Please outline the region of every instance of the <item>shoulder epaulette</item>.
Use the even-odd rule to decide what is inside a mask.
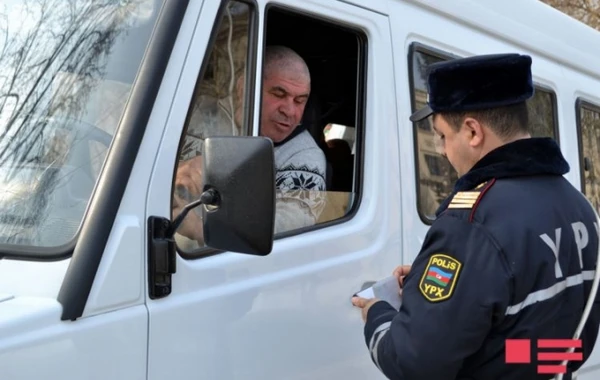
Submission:
[[[472,214],[483,196],[487,191],[491,187],[496,180],[492,179],[481,184],[476,187],[472,190],[457,192],[448,205],[448,209],[473,209]]]
[[[448,206],[449,209],[471,209],[477,202],[482,191],[473,189],[475,190],[457,192],[450,202]]]

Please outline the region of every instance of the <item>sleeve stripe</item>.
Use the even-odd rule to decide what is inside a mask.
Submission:
[[[509,306],[506,311],[505,315],[514,315],[519,313],[524,308],[533,304],[551,299],[567,289],[567,288],[580,285],[585,281],[592,281],[596,272],[592,270],[590,271],[583,271],[582,273],[568,277],[561,281],[547,288],[533,292],[527,295],[523,301],[517,304]]]
[[[374,332],[369,343],[369,350],[372,350],[374,343],[375,340],[377,335],[384,330],[388,330],[391,325],[391,320],[380,325]]]
[[[389,330],[389,328],[380,333],[377,337],[377,339],[371,352],[371,356],[375,364],[379,369],[383,374],[383,371],[378,361],[378,346],[381,340],[386,334]]]
[[[369,346],[370,353],[373,360],[376,365],[381,372],[382,370],[378,362],[378,346],[380,342],[383,337],[389,330],[391,325],[391,320],[380,325],[375,331],[371,339]]]

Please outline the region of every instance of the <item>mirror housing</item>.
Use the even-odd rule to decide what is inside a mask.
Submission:
[[[207,246],[221,250],[264,256],[271,252],[273,243],[275,211],[275,171],[273,142],[269,139],[262,137],[243,137],[226,136],[207,138],[204,143],[203,192],[211,191],[217,195],[213,205],[202,205],[204,239]]]

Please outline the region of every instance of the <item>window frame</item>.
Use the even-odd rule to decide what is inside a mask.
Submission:
[[[581,192],[587,197],[586,191],[584,161],[584,153],[583,144],[582,125],[581,121],[582,115],[582,109],[586,109],[590,111],[598,113],[600,116],[600,106],[588,100],[581,96],[578,96],[575,102],[576,128],[577,136],[579,163],[580,185]]]
[[[287,231],[274,235],[274,241],[345,223],[354,218],[360,208],[364,186],[363,182],[366,121],[366,116],[368,68],[368,54],[369,50],[368,37],[364,30],[324,16],[286,5],[269,3],[264,8],[263,14],[255,0],[222,0],[215,18],[214,24],[200,70],[196,80],[197,86],[205,74],[208,64],[208,57],[213,48],[219,28],[218,22],[224,17],[226,4],[232,1],[237,1],[252,4],[252,16],[249,22],[248,49],[249,49],[247,70],[252,71],[246,78],[246,85],[245,94],[248,104],[246,117],[247,123],[245,127],[246,136],[255,136],[253,129],[253,120],[255,109],[259,114],[259,121],[262,107],[262,99],[255,99],[255,85],[258,71],[257,60],[259,28],[258,18],[264,17],[262,31],[262,53],[266,47],[267,19],[270,9],[291,13],[297,16],[309,17],[313,20],[322,22],[333,28],[339,28],[356,36],[358,47],[357,56],[358,74],[357,79],[355,124],[355,149],[353,183],[353,190],[350,194],[351,207],[345,215],[337,219],[322,223]],[[194,260],[214,256],[228,251],[203,246],[190,252],[184,251],[175,243],[177,251],[182,258],[188,260]],[[195,96],[192,96],[188,109],[178,151],[179,156],[184,141],[191,112],[189,111]],[[177,157],[174,163],[172,183],[176,183]],[[259,89],[258,93],[262,93],[262,79],[259,84]]]
[[[461,58],[463,57],[427,45],[419,42],[412,42],[409,47],[408,60],[408,68],[411,114],[416,111],[416,100],[414,82],[414,71],[415,67],[414,60],[416,54],[420,53],[447,60]],[[419,149],[418,139],[417,122],[411,122],[413,134],[413,157],[415,164],[416,206],[418,217],[425,225],[432,225],[435,219],[430,219],[423,211],[421,199],[421,187],[420,183],[421,177],[421,167],[419,157],[420,147]]]
[[[254,110],[254,84],[256,76],[257,37],[260,12],[258,4],[256,0],[221,0],[217,13],[215,17],[201,66],[197,76],[193,94],[188,105],[188,110],[184,124],[177,154],[180,154],[193,112],[191,110],[192,105],[195,100],[195,94],[208,68],[210,55],[215,46],[215,42],[221,26],[220,22],[225,19],[227,5],[233,1],[246,4],[250,7],[248,27],[248,45],[247,49],[248,53],[246,67],[249,74],[246,75],[245,80],[244,98],[247,103],[244,113],[245,127],[241,136],[252,136],[252,131],[251,127]],[[176,158],[173,176],[173,183],[175,183],[177,164]]]
[[[221,0],[218,10],[213,21],[213,24],[200,69],[197,75],[193,93],[187,108],[187,113],[182,130],[176,157],[174,159],[174,163],[171,184],[171,196],[169,208],[173,210],[173,194],[178,166],[179,156],[184,145],[189,124],[192,114],[192,105],[195,100],[195,96],[209,65],[209,57],[215,47],[215,42],[220,29],[222,20],[226,18],[226,8],[229,3],[233,1],[249,5],[248,38],[246,65],[247,73],[245,79],[244,97],[247,105],[244,112],[244,119],[246,123],[243,129],[241,136],[252,136],[252,123],[255,105],[255,96],[254,85],[256,77],[256,67],[260,10],[259,5],[256,0]],[[183,259],[190,260],[198,259],[216,255],[225,251],[216,249],[206,246],[200,247],[190,252],[186,252],[175,243],[176,250]]]
[[[353,190],[350,194],[351,207],[345,215],[337,219],[284,232],[274,235],[274,241],[345,223],[354,218],[360,208],[363,190],[364,152],[364,142],[366,126],[366,106],[367,102],[366,85],[368,78],[368,37],[363,30],[346,24],[338,20],[333,20],[325,16],[308,12],[291,6],[273,3],[268,3],[265,7],[265,21],[263,27],[263,37],[267,32],[267,21],[269,9],[274,9],[328,24],[328,26],[341,29],[348,33],[352,33],[356,37],[358,45],[357,60],[358,67],[357,71],[358,75],[355,79],[357,83],[356,93],[355,134],[355,151],[353,181]],[[257,101],[259,109],[262,109],[262,98]],[[263,38],[263,53],[266,46],[266,38]],[[262,80],[259,87],[262,94],[263,85]]]
[[[558,103],[556,91],[549,86],[542,84],[536,83],[535,80],[533,84],[536,92],[539,91],[550,94],[552,103],[552,110],[553,126],[554,136],[553,138],[560,147],[559,117],[558,112]]]
[[[448,60],[462,58],[464,57],[416,41],[409,44],[408,63],[409,86],[410,96],[411,113],[416,112],[416,102],[414,86],[414,55],[420,53]],[[412,122],[415,169],[416,201],[417,212],[421,221],[426,225],[432,225],[435,220],[428,217],[422,212],[420,178],[421,168],[419,160],[419,151],[417,127],[416,122]],[[554,139],[560,146],[559,120],[557,96],[555,90],[548,86],[534,82],[535,91],[541,91],[550,94],[552,101],[552,113],[553,123]]]

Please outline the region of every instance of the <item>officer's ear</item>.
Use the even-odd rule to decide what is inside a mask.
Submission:
[[[463,122],[463,130],[471,147],[477,147],[483,144],[484,138],[484,131],[483,127],[477,119],[470,117],[466,117]]]

